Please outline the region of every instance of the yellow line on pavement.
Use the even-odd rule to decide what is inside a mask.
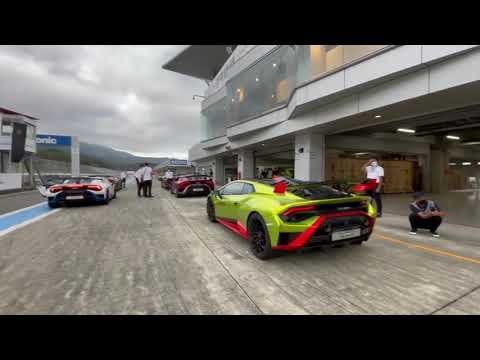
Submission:
[[[454,253],[427,246],[421,245],[417,245],[407,241],[396,239],[376,233],[374,233],[374,236],[391,242],[400,244],[408,246],[408,247],[418,249],[437,254],[457,259],[462,261],[476,264],[480,266],[480,259],[462,256]]]

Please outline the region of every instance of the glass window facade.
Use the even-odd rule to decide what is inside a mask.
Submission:
[[[13,128],[13,123],[9,120],[3,119],[1,123],[0,135],[4,136],[12,134]]]
[[[226,124],[225,122],[226,118],[225,99],[224,99],[216,103],[203,110],[201,114],[201,141],[204,141],[218,137],[226,135]]]
[[[389,45],[281,45],[256,63],[226,82],[226,98],[210,106],[202,112],[201,117],[202,141],[226,135],[226,128],[237,124],[287,104],[296,86],[315,79],[321,76],[388,46]]]
[[[298,48],[298,60],[297,75],[299,84],[316,78],[328,72],[350,63],[389,45],[300,45]]]
[[[295,50],[287,44],[278,48],[254,65],[246,70],[240,73],[227,82],[227,95],[226,99],[227,115],[227,126],[231,126],[262,113],[280,106],[286,104],[295,87],[296,81],[296,57]]]

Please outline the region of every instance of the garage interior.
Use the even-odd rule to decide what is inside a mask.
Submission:
[[[480,105],[475,105],[456,109],[395,121],[343,132],[336,132],[325,137],[325,180],[360,182],[364,179],[361,167],[369,158],[377,158],[385,170],[384,201],[385,212],[403,215],[407,215],[412,192],[424,191],[433,199],[449,214],[448,222],[480,227]],[[294,177],[295,151],[295,136],[286,136],[249,147],[245,150],[253,151],[256,177],[271,177],[273,169],[277,169],[280,175]],[[231,157],[230,165],[235,168],[235,160]]]

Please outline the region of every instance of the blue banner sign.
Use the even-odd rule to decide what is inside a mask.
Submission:
[[[40,145],[40,144],[47,145],[70,146],[71,146],[72,140],[71,141],[71,136],[53,135],[42,134],[38,134],[36,139],[36,143]]]
[[[187,166],[188,164],[188,160],[171,159],[170,162],[171,165],[183,165]]]

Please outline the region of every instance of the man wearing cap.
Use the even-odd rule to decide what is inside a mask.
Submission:
[[[437,230],[441,223],[442,223],[442,219],[445,214],[440,209],[436,203],[431,200],[427,200],[422,192],[418,192],[414,194],[414,201],[410,205],[410,209],[411,213],[409,217],[411,228],[410,235],[416,235],[418,228],[429,229],[433,237],[439,237]]]

